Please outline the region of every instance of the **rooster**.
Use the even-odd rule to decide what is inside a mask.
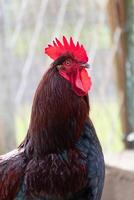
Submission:
[[[84,46],[79,44],[79,41],[75,44],[71,36],[70,40],[68,40],[63,35],[63,40],[61,43],[57,38],[54,40],[52,45],[48,45],[45,49],[45,53],[54,60],[40,82],[38,86],[34,97],[29,127],[25,138],[18,148],[0,157],[0,200],[100,200],[101,198],[103,188],[105,172],[104,161],[102,150],[93,125],[89,115],[90,105],[89,107],[88,92],[91,87],[91,79],[87,72],[88,62],[88,57]]]

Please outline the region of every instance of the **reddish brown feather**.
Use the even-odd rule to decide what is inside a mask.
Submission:
[[[33,103],[31,118],[28,134],[28,136],[30,139],[29,143],[26,148],[35,150],[33,151],[39,154],[39,152],[43,155],[47,153],[56,152],[60,150],[68,149],[73,146],[74,142],[80,137],[82,127],[88,115],[89,109],[88,105],[85,101],[83,97],[79,97],[72,91],[69,83],[63,78],[59,74],[56,68],[52,66],[44,76],[39,85],[36,92]]]
[[[81,134],[83,125],[85,121],[88,116],[89,109],[88,100],[87,96],[83,97],[79,97],[72,91],[69,83],[63,78],[59,74],[56,67],[51,67],[48,71],[44,76],[39,85],[36,92],[33,103],[31,118],[28,134],[21,146],[21,148],[23,147],[27,153],[27,156],[31,158],[31,160],[27,166],[25,176],[25,183],[27,187],[29,193],[41,195],[56,195],[63,196],[76,191],[85,186],[87,180],[86,177],[86,165],[84,164],[84,160],[81,156],[77,151],[75,147],[75,143],[79,138]],[[67,163],[61,159],[59,155],[66,150],[69,157]],[[60,175],[61,171],[63,173],[61,177]]]
[[[23,180],[24,172],[25,168],[27,163],[26,158],[23,153],[18,152],[17,154],[12,156],[7,159],[2,157],[0,157],[0,200],[13,200],[16,196],[17,193],[20,189],[21,184]]]
[[[72,192],[76,192],[81,188],[85,186],[87,180],[86,177],[87,170],[84,161],[85,158],[76,150],[75,145],[81,134],[82,128],[85,121],[88,116],[89,109],[88,98],[87,96],[79,97],[72,91],[69,83],[59,75],[57,68],[53,65],[43,77],[36,91],[33,103],[30,123],[28,133],[23,143],[21,144],[19,150],[24,149],[23,154],[19,154],[8,160],[3,160],[0,164],[0,200],[13,200],[17,193],[23,180],[25,180],[25,182],[29,195],[33,194],[42,195],[51,195],[55,194],[58,196],[64,196]],[[60,156],[65,150],[67,153],[68,161],[61,160]]]
[[[36,160],[36,158],[33,158],[29,163],[26,168],[25,183],[27,190],[27,194],[29,195],[31,194],[37,196],[44,197],[44,196],[67,197],[69,194],[77,192],[86,185],[87,181],[87,172],[86,165],[81,163],[80,164],[80,160],[85,159],[75,150],[70,150],[67,156],[68,160],[66,161],[63,159],[59,157],[62,155],[54,154],[50,154],[41,159]]]

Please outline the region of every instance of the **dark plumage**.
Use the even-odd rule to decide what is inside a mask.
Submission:
[[[25,181],[28,177],[28,173],[33,179],[33,184],[35,183],[35,192],[37,186],[42,187],[42,185],[39,185],[40,181],[40,177],[42,180],[48,179],[48,182],[51,181],[51,177],[42,176],[45,171],[46,164],[43,158],[39,160],[35,158],[31,158],[31,160],[27,158],[26,154],[23,149],[20,151],[13,152],[12,155],[3,157],[3,159],[0,165],[0,190],[2,197],[0,197],[1,200],[9,200],[13,199],[18,200],[24,199],[49,200],[59,200],[63,199],[74,200],[100,200],[104,182],[104,161],[102,151],[93,126],[91,121],[87,120],[84,125],[81,136],[78,141],[75,145],[75,148],[80,151],[82,155],[77,160],[77,156],[75,156],[76,160],[74,160],[74,166],[76,161],[80,166],[86,166],[86,174],[79,175],[80,182],[83,182],[83,187],[80,189],[75,180],[71,180],[78,191],[74,192],[75,188],[70,185],[71,184],[70,180],[65,180],[66,184],[61,187],[63,189],[59,188],[62,193],[65,186],[65,190],[72,190],[64,197],[53,197],[53,195],[43,197],[37,194],[37,197],[32,197],[31,195],[27,195]],[[57,157],[59,163],[55,163],[55,168],[63,165],[71,165],[70,159],[70,155],[68,151],[64,151],[58,154]],[[34,183],[34,174],[39,173],[39,181]],[[58,182],[60,178],[57,176],[57,180],[53,180],[55,185],[56,189],[58,189]],[[28,172],[28,167],[30,163],[35,163],[31,167]],[[69,172],[68,178],[72,178],[70,176],[71,170],[68,169],[68,174]],[[55,155],[51,154],[49,156],[51,159]],[[59,169],[64,173],[63,168]],[[50,166],[52,168],[52,162]],[[48,191],[50,186],[48,185]],[[83,181],[81,180],[86,179]],[[45,157],[48,158],[48,156]]]
[[[92,123],[88,116],[89,112],[88,94],[85,95],[84,87],[76,88],[80,86],[73,81],[76,77],[75,72],[80,73],[78,77],[79,78],[85,70],[79,72],[79,65],[75,59],[74,61],[72,55],[68,54],[61,56],[54,61],[47,73],[43,77],[36,91],[33,103],[30,124],[26,137],[18,149],[5,155],[0,157],[0,200],[77,200],[100,200],[104,182],[104,162],[102,150]],[[70,58],[73,68],[68,71],[68,76],[72,77],[69,82],[65,74],[67,69],[64,68],[64,62]],[[58,71],[60,65],[60,70],[64,70],[64,75]],[[85,78],[88,75],[84,74]],[[83,78],[79,80],[84,81]]]

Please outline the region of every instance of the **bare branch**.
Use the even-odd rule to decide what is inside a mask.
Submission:
[[[69,0],[64,0],[63,2],[62,0],[61,6],[58,13],[59,13],[57,18],[57,22],[55,28],[51,37],[51,41],[54,37],[58,37],[61,31],[61,29],[64,23],[64,19],[66,11],[67,6],[67,2],[68,4]]]
[[[25,16],[26,7],[29,2],[28,0],[23,0],[21,6],[21,7],[18,18],[17,19],[16,26],[15,30],[11,39],[11,47],[14,47],[16,43],[19,36],[19,34],[21,30],[23,18],[24,14]]]
[[[48,0],[42,0],[41,3],[38,16],[37,17],[34,33],[33,33],[31,41],[29,47],[28,55],[23,68],[22,75],[19,87],[18,88],[18,89],[15,101],[17,106],[19,105],[24,92],[27,80],[27,77],[30,70],[33,59],[35,52],[36,47],[38,40],[43,24],[43,20],[46,9],[47,8]]]

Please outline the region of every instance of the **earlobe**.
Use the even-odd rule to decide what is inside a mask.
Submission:
[[[62,65],[58,65],[56,66],[58,70],[62,68],[64,66]]]
[[[56,67],[59,72],[61,71],[65,72],[66,70],[64,66],[65,65],[57,65]]]

